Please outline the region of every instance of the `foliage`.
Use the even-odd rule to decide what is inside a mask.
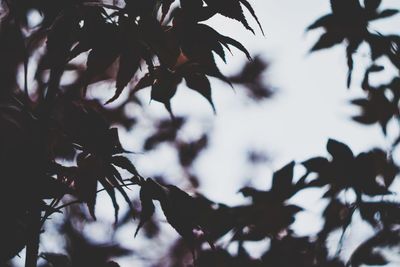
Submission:
[[[143,177],[131,160],[133,153],[124,149],[119,136],[119,129],[133,130],[144,118],[138,115],[128,115],[126,111],[131,105],[140,107],[144,105],[137,95],[137,91],[151,87],[151,99],[163,104],[172,118],[152,122],[155,129],[144,138],[143,150],[149,152],[166,143],[175,149],[184,174],[194,192],[201,182],[192,167],[197,157],[210,144],[208,132],[191,141],[180,139],[178,134],[188,119],[173,115],[171,100],[184,80],[187,89],[196,91],[216,109],[212,97],[213,88],[210,78],[214,77],[230,85],[241,85],[251,99],[258,102],[272,96],[274,91],[265,83],[262,75],[269,65],[259,57],[253,57],[241,43],[218,32],[205,22],[217,14],[237,21],[254,33],[244,14],[248,12],[263,34],[263,29],[248,0],[130,0],[109,2],[77,0],[45,1],[5,0],[1,5],[0,44],[1,71],[0,76],[0,171],[2,179],[0,206],[4,225],[0,229],[0,262],[5,264],[26,247],[25,267],[37,267],[39,255],[43,266],[67,267],[96,266],[113,267],[121,256],[140,253],[114,244],[97,244],[84,234],[83,226],[96,219],[96,204],[99,193],[105,191],[114,207],[114,232],[120,231],[133,220],[137,227],[134,235],[151,241],[164,232],[157,213],[161,212],[168,223],[182,238],[172,244],[165,259],[152,259],[153,266],[185,266],[189,254],[191,266],[333,266],[384,265],[389,262],[382,251],[400,244],[399,223],[399,203],[389,198],[400,168],[393,158],[393,152],[400,144],[400,133],[390,142],[390,148],[375,148],[355,155],[348,145],[336,140],[328,140],[326,148],[329,156],[314,157],[300,163],[292,161],[273,173],[271,188],[262,190],[248,186],[238,190],[248,201],[234,207],[215,202],[196,192],[191,194],[170,183],[163,177]],[[356,122],[364,124],[379,124],[388,140],[388,124],[393,121],[399,122],[400,77],[396,76],[387,84],[371,84],[370,76],[387,68],[375,62],[384,56],[400,72],[400,37],[396,35],[383,35],[370,30],[369,23],[374,20],[390,17],[399,12],[394,9],[379,10],[381,0],[331,0],[332,13],[324,16],[313,23],[306,30],[324,27],[324,32],[311,51],[328,48],[345,41],[349,72],[347,84],[350,85],[354,54],[363,41],[369,45],[371,52],[371,65],[367,68],[361,86],[366,96],[350,101],[361,108],[361,114],[353,117]],[[315,236],[298,236],[291,228],[303,208],[290,202],[292,197],[311,188],[325,189],[323,197],[328,203],[322,214],[324,225]],[[357,215],[377,232],[359,246],[347,260],[340,253],[345,233]],[[58,216],[65,213],[57,232],[65,238],[65,254],[42,251],[40,235],[49,229],[49,218]],[[233,47],[241,51],[249,60],[237,74],[226,77],[214,60],[216,55],[226,62],[225,52]],[[247,250],[247,244],[266,240],[270,242],[259,258],[253,258]],[[99,89],[109,99],[103,104],[99,99],[86,97],[87,90]],[[328,245],[328,240],[339,229],[342,234],[335,254]],[[40,12],[41,20],[36,26],[28,23],[31,11]],[[104,92],[104,84],[111,84],[116,88],[113,97]],[[236,245],[237,253],[220,245],[220,239],[227,239],[228,245]],[[128,210],[120,214],[119,195],[125,200]],[[305,171],[300,177],[294,169],[302,165]],[[249,157],[255,164],[261,157],[253,153]],[[355,193],[353,201],[342,196],[349,192]],[[20,74],[25,78],[22,84],[17,81]]]

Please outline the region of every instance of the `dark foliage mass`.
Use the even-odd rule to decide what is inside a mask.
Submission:
[[[370,46],[371,65],[367,68],[361,86],[366,95],[350,101],[361,109],[353,118],[358,124],[380,124],[389,145],[356,154],[344,143],[331,139],[326,144],[327,155],[289,163],[272,173],[272,187],[261,189],[248,186],[238,190],[246,200],[241,205],[231,206],[210,200],[195,190],[202,182],[192,167],[197,158],[211,143],[207,132],[191,140],[180,138],[179,133],[189,118],[174,115],[171,101],[180,86],[197,92],[216,110],[212,97],[213,88],[210,78],[216,78],[232,86],[240,87],[255,103],[270,98],[274,91],[265,83],[263,74],[269,65],[260,57],[252,57],[241,43],[218,32],[205,22],[216,15],[235,20],[254,34],[255,23],[263,35],[263,28],[248,0],[127,0],[123,1],[49,0],[3,0],[0,5],[0,177],[0,209],[2,216],[0,231],[0,266],[12,266],[12,260],[24,249],[25,267],[117,267],[120,257],[135,255],[147,266],[224,266],[335,267],[373,265],[384,265],[390,262],[384,252],[400,244],[400,204],[394,198],[393,184],[398,182],[399,167],[393,155],[400,142],[400,133],[389,130],[391,124],[398,126],[400,119],[400,36],[380,34],[369,27],[369,22],[395,15],[398,9],[381,9],[381,0],[330,0],[332,13],[322,17],[310,25],[307,30],[323,27],[324,33],[310,51],[324,49],[345,42],[349,73],[347,83],[349,87],[354,63],[353,55],[364,41]],[[183,175],[190,185],[187,191],[171,183],[164,176],[143,177],[131,160],[136,154],[125,149],[119,137],[119,129],[134,130],[147,116],[127,111],[133,107],[141,110],[144,105],[136,92],[149,87],[151,99],[163,104],[171,116],[167,119],[153,120],[143,142],[143,150],[150,153],[165,145],[174,148]],[[166,245],[165,255],[156,255],[129,249],[113,242],[96,243],[83,229],[96,219],[96,202],[101,191],[108,196],[114,208],[114,232],[118,233],[132,222],[137,226],[128,238],[138,237],[136,242],[152,242],[164,233],[163,219],[182,237]],[[291,228],[304,208],[291,202],[292,197],[311,188],[324,190],[323,198],[327,204],[322,213],[323,226],[314,236],[299,236]],[[340,254],[346,231],[358,217],[374,229],[375,234],[359,245],[346,260]],[[249,60],[237,74],[228,77],[223,74],[215,61],[215,55],[227,62],[225,51],[240,50]],[[45,251],[40,238],[43,233],[52,229],[64,241],[56,246],[59,252]],[[394,67],[398,72],[390,82],[378,85],[371,82],[372,75]],[[249,152],[250,164],[260,164],[270,158],[257,152]],[[263,250],[260,257],[254,257],[247,246],[257,242]],[[88,90],[101,92],[108,100],[104,103],[98,98],[88,98]],[[336,247],[328,246],[328,239],[339,232],[341,236]],[[104,89],[108,83],[116,89],[112,95]],[[379,65],[377,60],[386,56],[388,66]],[[32,22],[31,17],[36,11],[41,21]],[[295,168],[303,165],[304,173],[299,176]],[[50,218],[62,218],[61,223],[52,224]],[[126,208],[120,208],[119,198],[124,199]],[[219,245],[223,238],[228,245]],[[250,14],[250,23],[244,14]]]

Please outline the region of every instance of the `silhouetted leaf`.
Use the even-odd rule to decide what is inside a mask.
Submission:
[[[361,107],[362,111],[361,115],[352,117],[353,119],[359,122],[364,124],[368,124],[379,123],[385,135],[386,133],[386,127],[390,119],[394,117],[399,111],[397,105],[396,100],[390,101],[385,94],[385,90],[383,89],[379,90],[373,89],[369,90],[369,94],[367,99],[356,99],[352,101],[352,103]],[[364,88],[369,88],[368,86]]]
[[[119,65],[116,81],[116,91],[114,96],[106,102],[106,104],[110,103],[117,99],[122,92],[125,86],[127,85],[134,75],[139,67],[140,61],[140,57],[137,52],[138,51],[132,51],[132,49],[126,49],[128,50],[122,52],[120,56]]]
[[[284,198],[285,198],[291,195],[293,190],[292,189],[293,171],[295,164],[293,160],[292,162],[291,162],[280,169],[273,174],[273,179],[272,184],[271,191],[280,196]]]
[[[380,19],[390,17],[397,14],[398,12],[399,14],[399,10],[395,9],[386,9],[382,11],[374,18],[376,19]]]
[[[99,177],[99,181],[102,185],[106,191],[110,198],[112,202],[114,210],[114,224],[116,225],[118,222],[119,206],[117,201],[114,187],[104,178],[106,177]]]
[[[395,202],[387,202],[384,201],[380,202],[362,202],[359,208],[360,214],[362,219],[365,220],[373,226],[378,228],[382,226],[386,227],[390,227],[391,225],[395,225],[400,223],[400,213],[399,215],[400,204]]]
[[[327,238],[330,233],[338,228],[342,228],[343,233],[345,232],[351,221],[352,217],[352,212],[354,208],[347,204],[345,204],[340,201],[336,199],[332,199],[324,210],[322,215],[324,219],[324,224],[322,229],[319,233],[318,236],[324,240]]]
[[[190,166],[202,150],[206,147],[208,143],[208,139],[207,135],[202,135],[199,139],[192,142],[186,143],[179,143],[178,146],[179,159],[182,166],[186,167]]]
[[[95,212],[96,199],[97,187],[97,180],[102,174],[102,170],[103,168],[100,162],[99,162],[93,157],[83,158],[84,154],[78,161],[78,175],[75,182],[75,185],[79,198],[86,202],[90,213],[93,219],[96,219]]]
[[[243,4],[249,11],[256,20],[259,25],[260,29],[262,30],[261,26],[256,16],[254,11],[251,7],[247,0],[221,0],[217,1],[213,0],[205,0],[205,3],[211,8],[222,15],[240,21],[245,27],[247,29],[253,32],[254,34],[254,31],[249,25],[243,13],[243,10],[241,4]]]
[[[399,243],[399,236],[397,232],[392,232],[389,230],[384,229],[377,233],[373,236],[365,241],[365,242],[358,246],[351,256],[349,260],[348,265],[357,267],[363,265],[363,264],[368,265],[386,265],[388,262],[384,256],[379,252],[375,251],[376,247],[392,246]]]
[[[139,174],[136,168],[131,162],[130,160],[123,156],[113,156],[111,162],[117,166],[124,169],[137,176],[139,175]]]
[[[171,115],[172,116],[172,112],[170,102],[171,98],[175,95],[177,88],[177,86],[182,78],[176,76],[168,70],[161,70],[158,77],[152,85],[151,94],[151,99],[163,103],[166,108]]]
[[[366,10],[371,11],[375,11],[380,5],[382,1],[383,0],[365,0],[364,2]]]
[[[327,145],[327,150],[332,156],[332,157],[343,160],[353,159],[353,153],[349,147],[343,143],[340,142],[333,139],[329,139]]]
[[[140,190],[140,198],[142,209],[141,207],[140,217],[140,221],[137,228],[135,232],[135,236],[136,236],[141,228],[151,217],[154,213],[155,209],[155,207],[152,201],[154,192],[153,194],[151,186],[146,185],[150,182],[146,181],[144,185],[143,184]]]
[[[323,16],[314,22],[314,23],[307,27],[307,31],[321,27],[325,27],[326,28],[332,25],[333,22],[334,24],[334,19],[332,14],[328,14]]]
[[[314,157],[316,158],[312,158],[301,163],[303,164],[303,165],[307,170],[309,172],[319,173],[327,170],[329,163],[328,159],[327,159],[323,157]]]
[[[211,91],[211,87],[210,83],[208,79],[205,75],[194,73],[194,74],[186,76],[185,78],[186,82],[186,85],[190,88],[196,91],[206,98],[208,100],[212,107],[215,113],[215,108],[214,104],[212,100]]]
[[[314,51],[331,47],[342,42],[344,39],[344,37],[342,36],[331,33],[324,33],[317,42],[311,49],[311,51]]]
[[[93,78],[97,75],[101,74],[117,59],[118,55],[118,53],[112,49],[110,49],[107,47],[108,48],[104,48],[94,49],[89,53],[87,61],[87,66],[86,75],[87,83],[90,83]]]

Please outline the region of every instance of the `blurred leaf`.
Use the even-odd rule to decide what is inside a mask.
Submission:
[[[124,169],[128,171],[136,176],[140,175],[139,174],[136,168],[131,162],[130,160],[123,156],[113,156],[111,162],[117,166]]]
[[[328,48],[333,46],[342,42],[344,38],[343,36],[337,35],[330,33],[324,33],[320,38],[314,45],[311,49],[311,51],[316,51],[322,49]]]
[[[293,193],[293,188],[292,184],[293,176],[293,171],[295,164],[293,160],[292,162],[291,162],[280,169],[273,174],[273,178],[271,190],[274,194],[278,195],[284,199],[292,195]]]
[[[327,150],[332,156],[332,157],[343,160],[353,159],[354,158],[353,153],[349,147],[343,143],[340,142],[333,139],[329,139],[327,145]]]

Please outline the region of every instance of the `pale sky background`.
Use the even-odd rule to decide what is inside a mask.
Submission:
[[[329,137],[339,140],[349,145],[355,153],[370,149],[375,146],[386,147],[386,142],[378,126],[363,126],[351,121],[350,116],[357,113],[357,109],[352,108],[347,101],[362,94],[360,86],[364,68],[368,62],[368,50],[362,48],[356,55],[352,86],[349,91],[346,87],[347,68],[344,45],[311,54],[308,51],[320,35],[321,31],[305,33],[306,27],[321,16],[330,12],[329,0],[251,0],[252,4],[264,29],[265,37],[261,33],[252,17],[247,18],[257,33],[256,37],[246,30],[238,22],[221,17],[213,18],[210,24],[223,34],[233,37],[246,46],[252,55],[260,55],[271,63],[265,79],[278,91],[273,98],[257,105],[245,104],[240,87],[234,91],[219,81],[213,80],[213,96],[218,116],[213,115],[212,110],[206,100],[196,93],[181,87],[172,102],[175,115],[186,115],[190,117],[189,123],[179,135],[182,139],[192,140],[205,130],[212,131],[209,149],[205,150],[195,163],[195,169],[201,179],[200,191],[213,200],[235,205],[244,200],[236,193],[242,186],[252,184],[268,190],[271,172],[292,160],[299,162],[317,155],[326,155],[325,145]],[[133,159],[138,169],[145,174],[164,174],[168,177],[176,177],[176,181],[180,182],[179,171],[176,167],[176,155],[165,145],[157,154],[135,155]],[[325,203],[318,201],[322,194],[315,192],[295,197],[308,211],[300,216],[301,221],[293,225],[299,233],[307,234],[320,227],[319,213]],[[265,151],[272,159],[264,166],[250,168],[245,166],[247,148]],[[222,72],[226,74],[236,73],[246,59],[241,52],[232,49],[234,56],[230,57],[227,52],[227,65],[221,67]],[[142,129],[123,134],[128,150],[141,151],[140,136],[149,131],[144,123]],[[397,34],[400,24],[400,15],[370,26],[374,29]],[[164,117],[168,116],[162,105],[153,101],[146,109],[150,110],[155,117]],[[369,235],[350,232],[347,237],[355,242],[349,245],[349,252]],[[107,209],[98,209],[99,217],[106,218],[112,222],[112,211]],[[400,8],[400,0],[383,0],[385,7]],[[356,226],[358,232],[370,233],[370,229],[361,224]],[[122,266],[139,266],[137,261],[122,261]],[[136,242],[131,232],[124,243],[131,245]],[[150,89],[140,93],[144,99],[149,99]],[[112,207],[107,197],[104,202],[104,207]],[[391,75],[378,77],[386,81]],[[141,112],[136,109],[131,112]]]

